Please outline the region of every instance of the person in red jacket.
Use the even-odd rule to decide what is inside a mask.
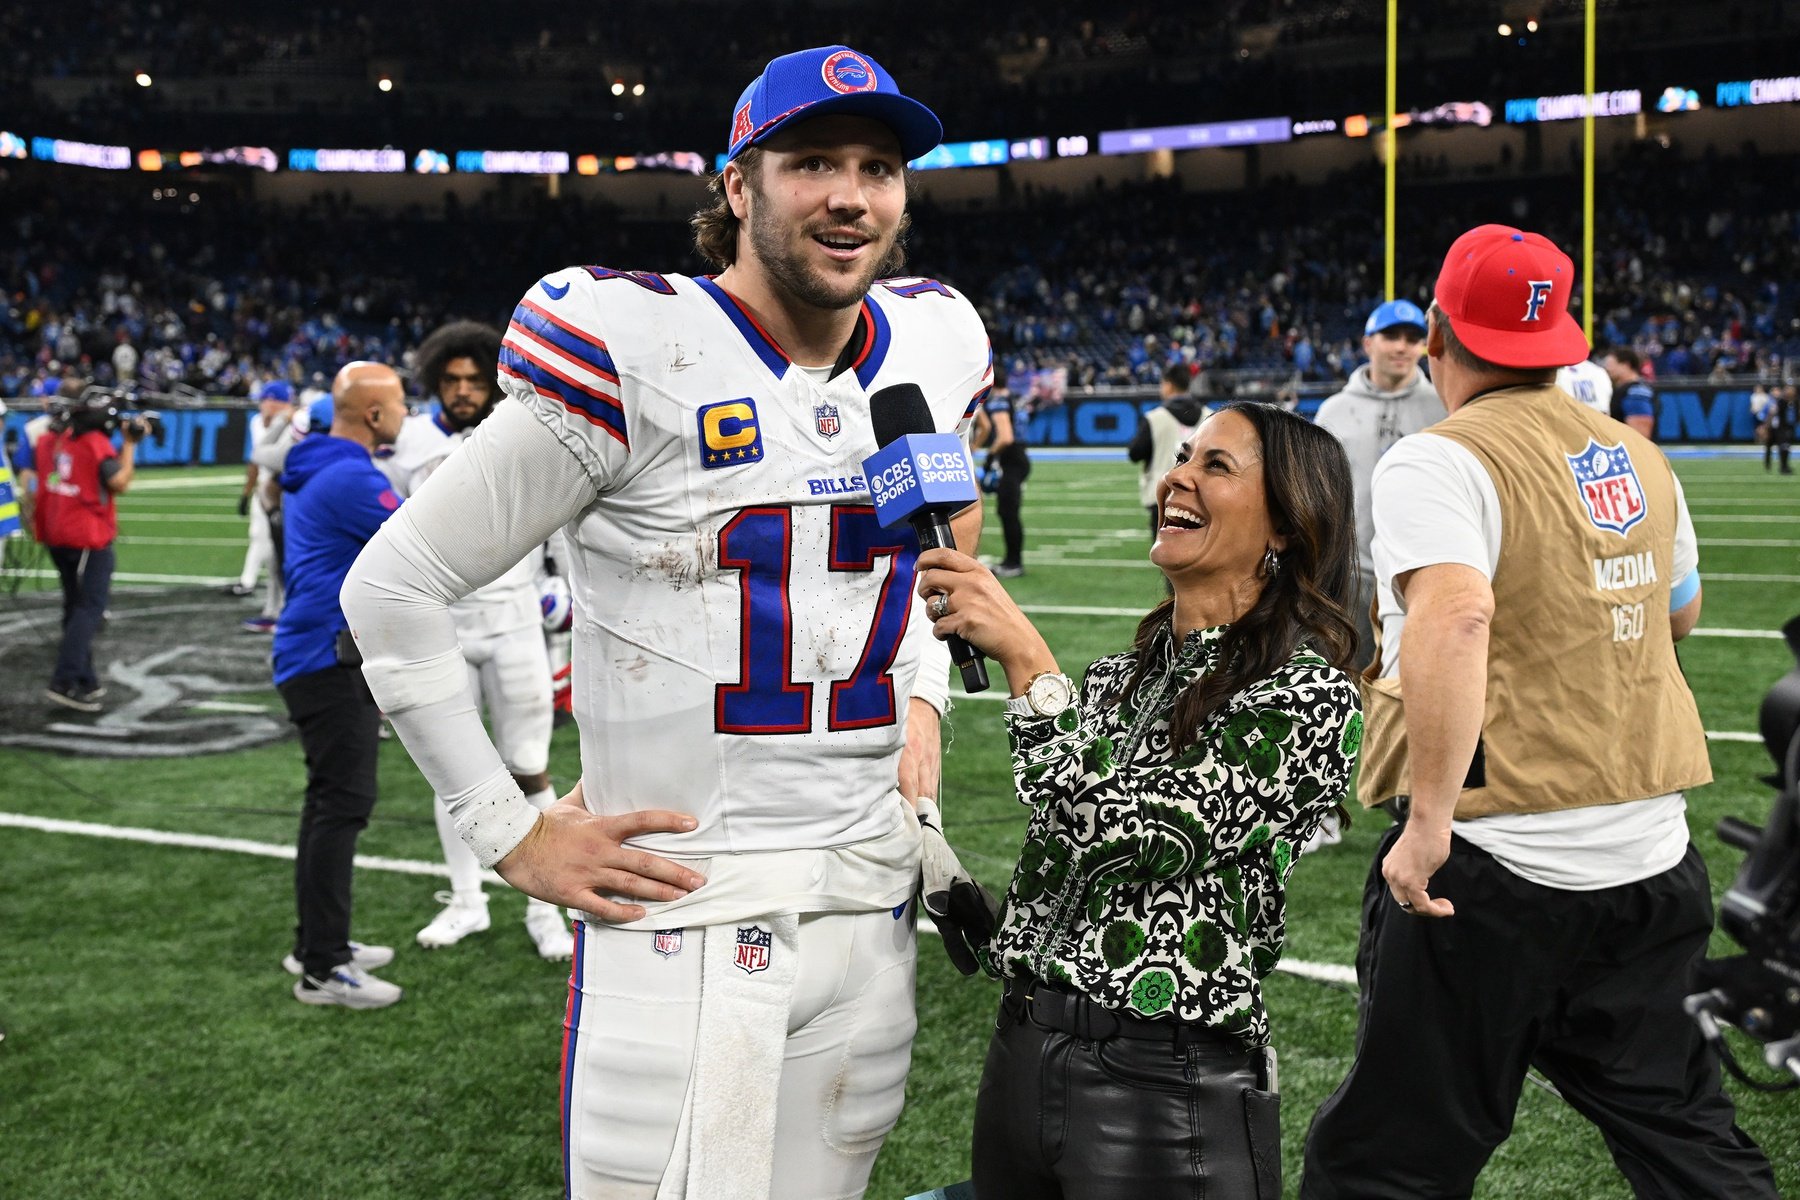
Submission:
[[[91,648],[107,607],[114,566],[113,543],[117,534],[116,496],[125,492],[134,479],[135,448],[149,430],[143,418],[122,422],[109,394],[92,393],[71,405],[67,418],[41,435],[32,453],[39,480],[33,530],[57,567],[63,591],[62,636],[47,700],[83,712],[99,712],[105,691],[95,672]],[[116,451],[109,435],[113,428],[123,428],[123,448]]]

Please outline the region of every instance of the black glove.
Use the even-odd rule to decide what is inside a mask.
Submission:
[[[241,494],[237,504],[237,512],[240,517],[247,517],[249,514],[249,509],[251,498],[250,493],[246,492]]]
[[[999,906],[990,893],[964,869],[942,833],[941,816],[933,799],[921,797],[916,807],[923,834],[920,893],[923,907],[939,931],[952,963],[965,977],[979,972],[997,927],[996,922]]]

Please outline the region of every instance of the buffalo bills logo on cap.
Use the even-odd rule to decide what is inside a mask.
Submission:
[[[1590,438],[1585,448],[1576,454],[1565,456],[1592,525],[1599,529],[1614,532],[1622,536],[1646,515],[1647,507],[1644,493],[1628,452],[1623,445],[1605,446]]]
[[[734,964],[750,975],[767,969],[770,964],[772,933],[757,926],[736,927],[735,955]]]
[[[843,50],[832,54],[822,64],[821,73],[824,81],[833,91],[843,94],[872,91],[878,87],[873,67],[865,58],[853,51]]]

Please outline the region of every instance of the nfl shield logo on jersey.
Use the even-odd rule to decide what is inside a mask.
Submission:
[[[817,432],[828,441],[838,435],[841,430],[840,410],[834,404],[824,403],[813,408]]]
[[[674,956],[682,950],[684,929],[655,931],[653,939],[653,951],[666,958]]]
[[[735,965],[750,975],[767,969],[770,964],[772,933],[757,926],[736,928]]]
[[[1605,446],[1590,438],[1586,447],[1577,454],[1565,456],[1590,520],[1595,527],[1625,536],[1628,530],[1644,517],[1646,512],[1645,497],[1628,452],[1623,445]]]

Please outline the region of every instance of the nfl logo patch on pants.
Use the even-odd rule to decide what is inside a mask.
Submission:
[[[735,965],[750,975],[767,969],[770,964],[772,933],[758,926],[736,928]]]

